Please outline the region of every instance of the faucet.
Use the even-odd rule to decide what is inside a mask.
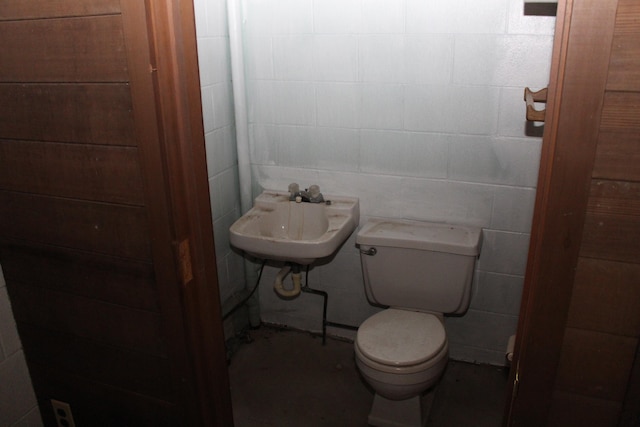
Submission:
[[[313,203],[324,203],[325,201],[318,185],[311,185],[308,189],[300,190],[298,183],[291,183],[288,188],[289,194],[290,192],[289,199],[290,201]]]

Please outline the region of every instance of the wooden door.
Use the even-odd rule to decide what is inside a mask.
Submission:
[[[177,0],[30,0],[3,0],[0,5],[0,259],[22,342],[45,425],[56,425],[50,399],[69,403],[77,426],[165,426],[232,425],[223,337],[220,315],[205,160],[192,2]]]
[[[640,423],[640,374],[637,349],[640,335],[640,3],[634,0],[569,0],[560,2],[549,93],[549,99],[534,223],[511,381],[515,385],[511,391],[505,426],[631,426]]]

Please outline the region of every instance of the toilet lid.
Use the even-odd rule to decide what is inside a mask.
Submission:
[[[379,363],[395,366],[409,366],[421,363],[435,356],[444,347],[446,340],[446,336],[444,328],[440,320],[432,314],[396,309],[388,309],[372,316],[363,322],[357,333],[356,343],[361,352],[367,357]]]

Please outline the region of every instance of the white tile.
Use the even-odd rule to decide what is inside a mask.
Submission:
[[[254,124],[250,126],[249,132],[251,153],[251,162],[258,164],[273,165],[277,164],[278,154],[278,146],[280,139],[280,127],[275,125],[268,125]]]
[[[226,214],[239,211],[240,207],[239,193],[240,195],[238,172],[238,168],[235,166],[228,169],[221,174],[220,175],[220,202],[223,214]]]
[[[230,81],[214,84],[212,87],[213,113],[213,124],[215,130],[223,127],[232,125],[235,119],[234,115],[233,98],[231,83]]]
[[[516,233],[497,231],[486,229],[483,232],[483,244],[479,264],[479,268],[484,271],[514,275],[524,275],[526,267],[527,258],[529,243],[529,235],[524,233]]]
[[[495,187],[494,204],[490,228],[497,230],[521,232],[530,233],[536,194],[535,189],[529,188],[505,187]]]
[[[248,91],[247,98],[248,119],[250,123],[269,124],[276,124],[277,103],[276,100],[276,82],[268,80],[250,80],[247,84]]]
[[[314,76],[316,80],[321,81],[344,82],[352,82],[357,80],[357,67],[358,55],[357,40],[355,36],[349,35],[318,35],[314,37],[313,46],[313,60]]]
[[[362,27],[362,0],[323,0],[314,2],[313,6],[314,10],[314,32],[317,34],[335,34],[346,33],[350,34],[359,33]]]
[[[477,279],[474,283],[473,288],[473,293],[470,308],[471,310],[490,312],[499,314],[518,315],[520,307],[524,278],[522,276],[518,276],[499,274],[480,271],[477,275]]]
[[[419,131],[472,134],[485,135],[494,134],[497,127],[499,110],[498,106],[499,96],[499,89],[490,87],[419,85],[405,85],[405,106],[404,121],[405,129]]]
[[[362,89],[361,128],[378,129],[397,129],[399,130],[403,128],[403,107],[404,103],[402,86],[393,84],[363,84]]]
[[[203,121],[204,129],[205,133],[213,131],[215,128],[214,120],[213,99],[213,90],[212,86],[207,86],[201,88],[202,106]]]
[[[481,136],[458,136],[450,145],[449,178],[454,180],[500,184],[529,187],[535,187],[537,182],[539,151],[539,144],[532,144],[526,139],[485,137]]]
[[[556,18],[555,16],[524,16],[524,1],[520,0],[509,0],[508,29],[509,34],[521,34],[554,35]]]
[[[316,125],[316,106],[314,85],[309,82],[274,82],[273,102],[275,107],[275,120],[277,124],[302,125]]]
[[[316,85],[317,103],[317,122],[319,126],[337,127],[356,128],[360,128],[361,85],[350,83],[320,83]]]
[[[274,34],[304,34],[313,32],[313,0],[280,0],[270,2],[273,9],[272,22]]]
[[[281,80],[312,80],[314,68],[313,63],[313,53],[314,39],[312,35],[294,35],[292,36],[275,36],[273,39],[273,55],[275,78]]]
[[[275,79],[274,64],[274,57],[272,41],[272,36],[261,34],[247,34],[244,38],[244,61],[246,77],[251,80],[260,79]]]
[[[454,83],[464,85],[525,86],[540,86],[545,87],[548,83],[553,38],[549,36],[459,35],[456,38],[454,74]]]
[[[517,316],[497,314],[472,310],[470,309],[467,313],[459,317],[445,317],[445,327],[447,331],[447,335],[451,343],[457,343],[468,346],[496,351],[505,351],[509,337],[514,333],[517,326]]]
[[[0,359],[9,357],[20,350],[22,348],[20,339],[17,330],[13,314],[9,297],[6,286],[0,287],[0,355]]]
[[[363,0],[363,18],[362,33],[403,33],[405,25],[405,4],[404,0]]]
[[[326,170],[357,170],[359,153],[358,140],[358,131],[349,129],[294,127],[285,126],[281,130],[281,141],[279,145],[280,164],[286,166],[315,168]]]
[[[416,178],[402,178],[400,192],[397,202],[402,204],[403,208],[400,215],[394,217],[468,225],[485,226],[489,224],[493,197],[492,189],[486,186],[469,183],[458,183],[445,181]]]
[[[406,32],[411,33],[430,33],[453,34],[457,33],[498,34],[502,33],[506,30],[507,0],[487,0],[471,2],[466,0],[434,1],[416,0],[406,0],[407,4],[406,21]]]
[[[227,17],[227,5],[226,0],[206,0],[206,18],[207,32],[209,35],[226,36],[229,34]]]
[[[23,353],[21,351],[14,354],[10,357],[0,364],[0,425],[5,426],[11,426],[15,422],[19,420],[32,410],[36,405],[36,399],[33,391],[29,374]]]
[[[453,67],[454,39],[453,35],[408,35],[405,40],[406,48],[406,83],[423,84],[430,84],[435,85],[451,83]]]
[[[197,38],[209,36],[206,20],[207,19],[206,8],[206,0],[194,0],[193,4],[194,6],[194,11],[196,28],[196,32]]]
[[[446,178],[448,150],[448,137],[443,135],[410,133],[402,132],[361,130],[361,171],[370,173],[437,178]]]
[[[42,427],[43,424],[39,409],[36,405],[30,411],[15,424],[10,427]]]
[[[403,35],[364,35],[359,37],[359,79],[364,82],[374,82],[401,83],[405,81],[405,40]]]
[[[208,173],[209,177],[212,177],[231,167],[237,163],[237,153],[234,136],[230,127],[225,127],[214,131],[205,135],[205,146],[207,159]]]
[[[243,13],[245,31],[251,35],[264,34],[273,34],[277,28],[275,17],[277,12],[272,0],[244,0],[242,9]]]

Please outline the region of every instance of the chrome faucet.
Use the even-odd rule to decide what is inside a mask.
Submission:
[[[311,185],[308,189],[300,190],[298,183],[291,183],[288,188],[290,201],[313,203],[324,203],[325,201],[323,196],[318,185]]]

